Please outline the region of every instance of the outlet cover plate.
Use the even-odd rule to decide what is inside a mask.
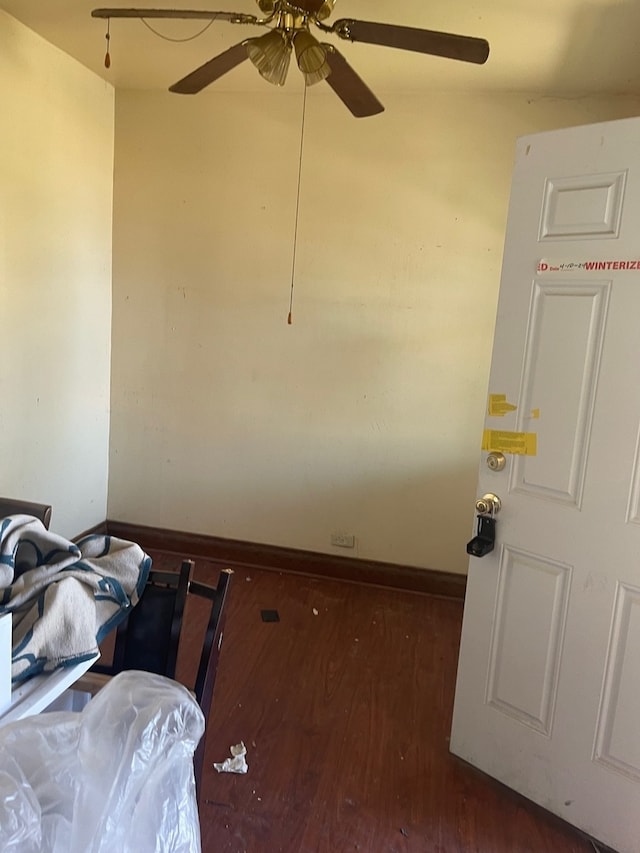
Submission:
[[[346,548],[355,548],[355,536],[352,534],[335,532],[337,533],[332,533],[330,539],[331,545]]]

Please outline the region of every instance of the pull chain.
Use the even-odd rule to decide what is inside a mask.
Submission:
[[[303,98],[302,122],[300,142],[297,189],[295,219],[291,277],[290,300],[288,317],[287,321],[290,326],[292,323],[292,311],[296,260],[297,244],[300,197],[301,174],[305,123],[306,105],[306,86],[305,84]]]
[[[107,31],[105,36],[106,42],[106,51],[104,61],[105,68],[110,68],[111,63],[111,59],[109,50],[110,40],[110,18],[107,18]]]
[[[167,41],[180,43],[194,40],[200,36],[213,24],[216,19],[216,14],[202,27],[202,29],[193,35],[183,38],[173,38],[162,34],[155,29],[143,18],[140,19],[145,26],[155,35]],[[109,48],[110,40],[110,18],[107,18],[107,31],[105,36],[106,42],[106,52],[104,62],[105,68],[110,68],[111,60]]]

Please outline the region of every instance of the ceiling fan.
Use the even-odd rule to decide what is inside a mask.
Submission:
[[[382,112],[385,108],[332,43],[318,41],[310,30],[311,24],[322,32],[348,41],[374,44],[480,64],[486,63],[489,53],[489,44],[485,39],[396,25],[342,18],[329,25],[323,22],[332,14],[336,0],[255,0],[264,17],[243,13],[166,9],[100,8],[92,11],[92,17],[107,19],[115,18],[223,20],[233,23],[266,27],[268,31],[259,37],[247,38],[216,56],[171,86],[170,91],[181,94],[195,94],[249,58],[264,78],[275,85],[284,85],[292,51],[308,86],[325,80],[355,117],[365,117]]]

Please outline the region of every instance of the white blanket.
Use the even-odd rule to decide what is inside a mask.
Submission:
[[[137,602],[147,579],[152,560],[137,544],[101,534],[90,535],[75,543],[47,530],[38,519],[24,514],[0,519],[0,614],[11,611],[13,618],[12,681],[15,685],[36,674],[86,660],[97,653],[99,641],[122,620]]]

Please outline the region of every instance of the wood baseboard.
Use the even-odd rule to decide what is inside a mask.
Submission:
[[[247,542],[206,535],[163,529],[107,519],[106,528],[110,535],[137,542],[144,548],[176,553],[182,557],[201,557],[232,568],[272,570],[354,582],[463,600],[466,588],[466,576],[457,574],[388,563],[350,558],[271,545]]]
[[[76,542],[88,535],[99,534],[107,534],[107,523],[108,522],[104,521],[86,530],[74,537],[73,537],[72,541]]]

